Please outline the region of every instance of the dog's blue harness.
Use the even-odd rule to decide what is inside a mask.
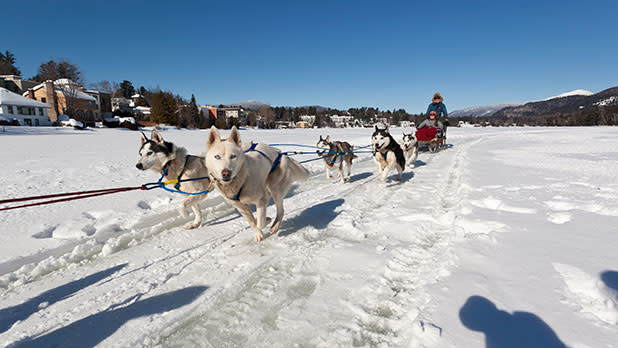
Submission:
[[[256,149],[257,144],[259,143],[252,143],[249,149],[245,150],[244,153],[253,152],[251,151],[257,152],[265,158],[270,161],[270,160],[266,154],[261,151]],[[279,153],[272,165],[270,170],[269,173],[272,173],[277,167],[280,164],[283,154],[284,153],[280,152]],[[237,201],[239,201],[239,197],[241,193],[243,187],[241,187],[238,192],[238,193],[231,197],[230,199]]]
[[[186,195],[199,195],[206,194],[210,192],[210,190],[206,190],[199,192],[185,192],[180,190],[180,186],[182,182],[194,181],[203,180],[210,180],[210,176],[200,177],[195,178],[181,179],[181,178],[185,171],[186,163],[191,155],[187,155],[185,159],[185,165],[178,176],[176,180],[170,180],[162,181],[167,176],[168,172],[167,164],[168,166],[169,162],[165,164],[162,175],[157,182],[158,186],[169,192],[185,194]],[[174,183],[174,189],[167,188],[165,185]]]

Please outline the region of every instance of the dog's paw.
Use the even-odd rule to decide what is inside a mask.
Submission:
[[[199,222],[194,222],[192,223],[191,223],[185,226],[185,229],[189,230],[194,229],[200,226],[201,223]]]
[[[263,240],[264,238],[263,234],[261,232],[257,233],[257,231],[255,235],[256,242],[259,242]]]

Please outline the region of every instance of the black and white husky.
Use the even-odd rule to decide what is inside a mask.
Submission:
[[[151,170],[161,174],[166,173],[165,180],[175,180],[206,177],[206,179],[190,181],[180,183],[176,186],[177,190],[190,193],[202,192],[208,190],[210,183],[208,176],[208,171],[204,162],[204,155],[197,156],[188,154],[186,149],[177,146],[170,142],[165,141],[161,135],[154,129],[149,140],[143,132],[140,139],[141,145],[139,152],[140,158],[136,166],[139,170]],[[194,221],[184,227],[187,229],[192,229],[197,227],[201,224],[202,216],[198,203],[206,197],[206,193],[197,195],[190,195],[183,201],[178,209],[179,213],[184,217],[188,217],[187,207],[191,207],[195,215]]]
[[[276,206],[276,217],[270,229],[271,234],[277,233],[282,221],[284,211],[283,206],[283,198],[290,188],[293,182],[306,180],[310,173],[295,160],[284,155],[276,148],[263,144],[249,147],[243,146],[238,129],[233,127],[227,140],[222,140],[217,129],[213,126],[210,131],[207,140],[207,149],[206,162],[210,175],[216,186],[228,203],[235,207],[242,216],[247,220],[254,231],[256,241],[261,241],[263,237],[262,230],[270,221],[266,216],[266,209],[271,196]],[[256,220],[248,204],[256,205]]]
[[[404,168],[405,168],[405,160],[403,152],[400,146],[391,135],[387,129],[381,129],[376,126],[372,138],[372,143],[374,154],[374,159],[378,165],[378,171],[381,176],[378,181],[385,181],[390,171],[394,168],[396,168],[398,172],[398,180],[401,180],[401,176]]]
[[[339,173],[340,183],[345,183],[346,178],[344,177],[343,168],[343,164],[346,163],[348,169],[347,174],[347,181],[350,182],[352,160],[357,157],[352,151],[353,146],[344,141],[331,141],[330,135],[323,139],[321,135],[316,145],[318,147],[317,154],[324,159],[324,161],[326,168],[326,178],[333,178],[330,172],[331,168],[339,168]]]
[[[416,166],[416,162],[418,155],[418,142],[414,134],[415,133],[406,134],[404,133],[402,138],[401,147],[403,151],[407,166]]]

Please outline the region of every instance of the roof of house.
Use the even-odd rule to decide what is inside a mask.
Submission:
[[[56,92],[63,94],[63,90],[64,86],[70,85],[74,85],[75,83],[67,79],[60,79],[55,81],[54,82],[54,88]],[[76,90],[74,94],[75,94],[75,98],[86,100],[96,101],[96,98],[80,90]],[[42,83],[31,88],[34,90],[37,90],[41,88],[45,87],[45,83]],[[24,92],[24,96],[28,94],[28,92]]]
[[[51,108],[51,106],[47,104],[40,102],[36,101],[36,100],[24,97],[16,93],[14,93],[4,88],[0,88],[0,105],[10,105],[27,106],[34,107]]]

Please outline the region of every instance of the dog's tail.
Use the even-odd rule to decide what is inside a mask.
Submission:
[[[293,181],[303,181],[307,180],[310,174],[308,170],[295,160],[289,157],[285,156],[284,160],[282,160],[282,166],[289,168]]]

